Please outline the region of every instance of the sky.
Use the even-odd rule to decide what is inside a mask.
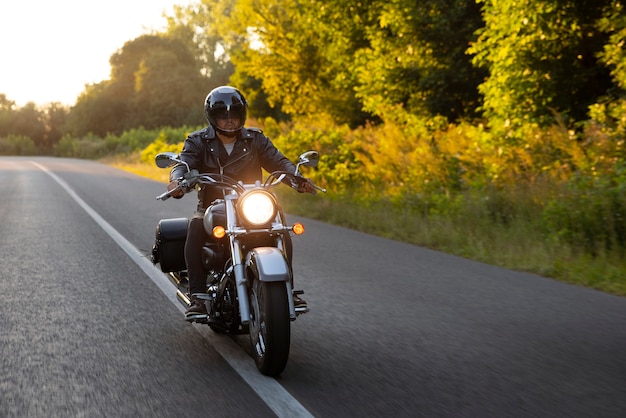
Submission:
[[[127,42],[153,30],[164,29],[166,22],[163,13],[171,15],[174,5],[188,5],[194,1],[187,0],[0,0],[0,93],[21,107],[30,101],[42,106],[55,101],[72,106],[87,84],[97,83],[110,77],[109,57]]]

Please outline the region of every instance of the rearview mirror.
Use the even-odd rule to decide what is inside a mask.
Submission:
[[[299,156],[299,165],[303,165],[309,167],[316,167],[319,161],[320,157],[318,152],[316,151],[308,151]]]
[[[155,160],[156,165],[160,168],[168,168],[173,166],[181,162],[178,157],[178,154],[171,152],[163,152],[165,153],[160,153],[156,155]]]

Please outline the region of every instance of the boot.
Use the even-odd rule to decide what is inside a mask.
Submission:
[[[185,312],[185,318],[188,319],[205,318],[208,314],[206,307],[205,301],[198,298],[193,295],[191,299],[191,304]]]

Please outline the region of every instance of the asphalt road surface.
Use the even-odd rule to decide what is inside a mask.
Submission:
[[[292,344],[288,367],[278,379],[260,376],[245,348],[246,338],[216,335],[206,326],[187,324],[165,276],[147,259],[158,219],[190,216],[195,206],[195,196],[161,202],[154,199],[166,186],[95,162],[54,158],[0,157],[0,417],[293,417],[626,417],[626,299],[532,275],[503,269],[301,218],[308,232],[294,239],[296,287],[303,288],[312,311],[292,322]],[[301,198],[324,199],[320,194]]]

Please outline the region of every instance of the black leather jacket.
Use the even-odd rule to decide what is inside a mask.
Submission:
[[[190,169],[195,169],[202,173],[220,173],[247,184],[262,180],[262,168],[269,173],[280,170],[294,173],[295,165],[280,152],[273,144],[270,139],[263,134],[261,130],[254,128],[242,128],[231,155],[228,155],[220,140],[218,139],[212,126],[192,133],[186,138],[180,158],[189,165]],[[203,212],[209,204],[215,200],[223,197],[222,192],[207,186],[198,192],[198,212]],[[185,173],[186,167],[179,164],[173,168],[170,174],[170,180],[178,179]]]

